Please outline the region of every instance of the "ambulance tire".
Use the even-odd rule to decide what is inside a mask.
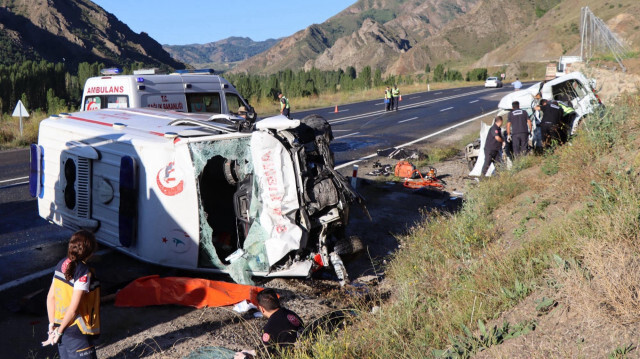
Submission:
[[[338,255],[343,256],[348,256],[357,254],[364,249],[364,245],[361,240],[358,236],[351,236],[347,239],[343,239],[338,241],[334,246],[334,250]]]

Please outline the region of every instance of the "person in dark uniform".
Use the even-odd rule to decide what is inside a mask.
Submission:
[[[514,101],[512,104],[512,111],[508,114],[507,131],[508,136],[511,137],[514,156],[525,155],[527,151],[528,138],[531,132],[532,125],[529,117],[526,111],[520,109],[520,105],[518,101]]]
[[[503,121],[502,116],[497,116],[494,121],[494,124],[490,128],[485,142],[484,149],[484,156],[485,154],[484,162],[481,173],[481,177],[485,176],[492,162],[493,164],[501,163],[500,151],[504,142],[502,135],[501,128]]]
[[[262,341],[268,352],[272,355],[282,349],[293,345],[297,340],[304,327],[303,322],[297,314],[290,310],[281,307],[279,299],[274,289],[266,289],[257,294],[258,308],[268,320],[263,329]]]
[[[547,99],[542,99],[540,102],[540,107],[543,114],[541,125],[541,127],[543,146],[546,148],[551,145],[553,141],[560,141],[559,128],[563,114],[562,110],[558,104],[552,101],[548,101]]]

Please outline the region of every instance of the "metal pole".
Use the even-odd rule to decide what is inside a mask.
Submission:
[[[20,121],[19,119],[20,123],[20,136],[23,137],[23,126],[22,115],[21,106],[19,109]]]

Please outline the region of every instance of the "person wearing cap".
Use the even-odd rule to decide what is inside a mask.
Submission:
[[[290,119],[290,106],[289,101],[282,93],[278,93],[278,97],[280,101],[280,113]]]

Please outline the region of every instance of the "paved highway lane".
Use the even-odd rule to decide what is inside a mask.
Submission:
[[[398,111],[384,112],[384,101],[377,100],[338,106],[338,113],[334,112],[336,108],[323,108],[307,111],[296,112],[292,115],[297,119],[313,113],[324,116],[332,125],[335,139],[331,146],[335,153],[338,166],[374,153],[379,149],[398,146],[459,123],[466,120],[495,110],[500,99],[513,89],[508,88],[496,89],[486,89],[482,87],[469,87],[426,92],[404,95]]]
[[[69,231],[50,224],[38,216],[36,201],[30,196],[28,184],[29,162],[29,150],[25,149],[20,150],[0,151],[0,269],[0,285],[12,280],[50,267],[65,254],[64,242],[70,235]]]
[[[334,113],[334,107],[294,113],[294,117],[299,118],[314,113],[324,116],[332,125],[335,139],[332,145],[338,164],[345,166],[351,161],[373,153],[378,149],[396,146],[407,143],[482,114],[495,110],[498,102],[510,89],[485,89],[481,87],[468,87],[403,95],[399,111],[385,112],[382,99],[338,106],[339,113]],[[0,269],[0,291],[15,280],[42,271],[47,272],[65,253],[66,242],[70,235],[70,231],[48,223],[38,216],[36,201],[30,197],[28,185],[29,161],[29,150],[0,151]]]

